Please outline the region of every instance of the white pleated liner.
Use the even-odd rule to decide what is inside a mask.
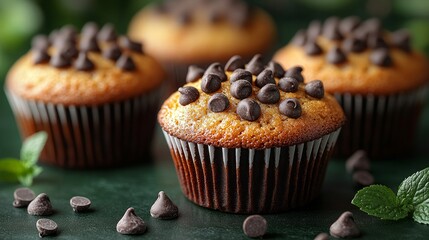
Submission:
[[[224,148],[184,141],[163,131],[172,155],[182,190],[187,198],[201,206],[226,212],[241,213],[272,213],[284,211],[307,204],[318,194],[321,189],[328,162],[341,129],[334,132],[315,140],[297,145],[285,147],[278,147],[260,150],[254,149],[232,148]]]
[[[405,93],[384,96],[364,95],[354,95],[347,93],[343,94],[339,93],[334,94],[337,100],[343,108],[347,119],[347,123],[343,128],[338,140],[337,149],[334,155],[345,157],[349,156],[359,149],[365,149],[371,157],[380,157],[393,156],[406,153],[413,145],[413,140],[422,107],[425,101],[427,91],[427,87],[422,87],[417,90]]]
[[[130,163],[138,163],[148,153],[160,99],[158,91],[120,102],[91,106],[67,106],[60,104],[45,103],[38,101],[24,99],[6,90],[6,94],[15,116],[22,136],[24,138],[38,131],[46,131],[49,136],[44,150],[41,156],[41,161],[50,164],[66,168],[98,168],[124,165]]]

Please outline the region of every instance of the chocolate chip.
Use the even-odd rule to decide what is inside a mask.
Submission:
[[[330,233],[333,237],[340,238],[352,238],[360,236],[360,231],[354,221],[353,215],[350,211],[345,211],[330,227]]]
[[[295,119],[299,118],[302,114],[302,110],[301,105],[298,99],[294,98],[288,98],[284,100],[279,104],[279,112],[284,115],[290,118],[294,118]]]
[[[266,234],[267,228],[267,222],[265,218],[259,215],[251,215],[244,220],[243,225],[243,231],[246,236],[253,238],[261,238]]]
[[[298,46],[304,46],[306,44],[307,36],[306,31],[302,29],[300,29],[293,37],[291,40],[291,43]]]
[[[297,78],[291,77],[283,77],[285,78],[281,78],[278,83],[279,89],[285,92],[295,92],[297,91],[299,86],[299,81],[295,79]]]
[[[334,46],[328,52],[326,56],[326,58],[329,63],[336,64],[345,63],[343,62],[347,61],[347,58],[343,51],[338,47]]]
[[[276,83],[271,70],[265,69],[258,75],[256,79],[255,84],[257,87],[261,88],[267,84],[271,83],[275,84]]]
[[[116,30],[115,32],[115,28],[112,24],[108,23],[104,25],[98,33],[97,38],[102,41],[112,42],[116,41],[117,37]]]
[[[343,37],[340,32],[339,29],[339,25],[340,21],[338,17],[331,17],[327,19],[326,19],[323,26],[322,32],[324,37],[325,37],[331,40],[341,40]]]
[[[116,62],[116,67],[117,67],[125,71],[132,71],[136,69],[136,66],[133,60],[130,56],[126,54],[122,54],[118,60]]]
[[[116,61],[121,56],[122,52],[120,48],[117,44],[111,44],[103,49],[103,57],[109,59]]]
[[[17,208],[27,207],[32,200],[34,200],[35,196],[34,192],[31,189],[27,188],[19,188],[14,191],[14,198],[13,205],[16,209]]]
[[[45,216],[53,214],[53,211],[51,203],[49,197],[44,193],[40,193],[34,200],[29,203],[27,210],[28,214],[38,216]]]
[[[304,47],[304,50],[307,55],[313,56],[322,54],[323,52],[322,48],[315,42],[313,41],[311,42],[307,42]]]
[[[231,95],[235,98],[239,99],[243,99],[249,97],[252,93],[253,90],[252,85],[249,81],[245,80],[236,80],[231,84],[230,91]]]
[[[261,113],[261,109],[259,105],[255,100],[248,98],[242,100],[238,103],[236,113],[243,119],[249,121],[254,121],[258,119],[260,117]]]
[[[123,216],[117,224],[116,229],[119,233],[127,235],[133,235],[142,234],[146,231],[147,227],[145,222],[139,217],[135,214],[135,212],[134,208],[128,208]]]
[[[188,68],[187,76],[186,77],[186,81],[187,83],[196,81],[201,78],[204,74],[205,70],[194,65],[190,65]]]
[[[279,78],[283,77],[285,73],[285,71],[282,66],[278,63],[274,61],[270,61],[266,69],[268,69],[272,71],[274,77]]]
[[[359,188],[368,186],[374,184],[374,178],[370,172],[362,170],[357,170],[359,171],[354,172],[352,176],[352,178],[357,187],[359,187]]]
[[[284,76],[287,77],[291,77],[295,78],[298,82],[304,82],[304,78],[302,74],[302,67],[298,66],[288,68]]]
[[[345,165],[347,172],[351,173],[358,170],[362,170],[369,171],[370,169],[370,161],[367,155],[366,151],[362,150],[357,150],[359,151],[354,152],[346,161]]]
[[[366,48],[366,42],[360,39],[353,37],[347,37],[342,43],[342,49],[347,52],[356,52],[356,53],[364,51]]]
[[[305,92],[310,96],[315,98],[320,99],[324,97],[324,87],[322,81],[318,80],[314,80],[309,82],[305,85]]]
[[[57,223],[52,220],[44,218],[37,220],[36,225],[36,227],[39,233],[39,237],[42,238],[46,236],[52,236],[56,235],[58,231],[58,227]]]
[[[210,65],[205,72],[205,75],[212,74],[216,75],[220,78],[221,82],[223,82],[227,80],[227,76],[226,76],[225,72],[220,63],[214,63]]]
[[[120,41],[120,45],[124,48],[130,49],[132,51],[138,53],[143,53],[143,48],[141,43],[139,42],[134,41],[129,38],[130,37],[125,36],[121,36]]]
[[[50,58],[50,57],[46,50],[40,49],[35,49],[32,51],[33,57],[33,63],[36,64],[46,63],[49,62]]]
[[[391,41],[394,46],[406,52],[410,52],[411,51],[410,34],[407,29],[403,29],[396,31],[391,34]]]
[[[256,76],[258,75],[264,70],[265,66],[263,62],[262,56],[260,54],[256,54],[249,62],[246,66],[246,70],[250,72],[254,75]]]
[[[325,233],[320,233],[313,239],[316,240],[329,240],[329,234]]]
[[[245,63],[243,59],[240,56],[236,55],[232,57],[228,60],[228,61],[225,66],[225,71],[235,71],[237,69],[244,69],[245,67]]]
[[[59,33],[61,37],[70,40],[75,41],[78,33],[77,29],[72,25],[66,25],[61,28]]]
[[[65,56],[59,52],[55,53],[57,54],[54,54],[52,58],[51,57],[49,64],[57,68],[65,68],[70,66],[71,64],[71,59]]]
[[[97,24],[94,22],[87,22],[82,28],[82,36],[83,38],[96,37],[99,30],[98,24]]]
[[[342,35],[347,36],[345,35],[350,35],[353,31],[354,30],[360,25],[361,21],[359,17],[355,16],[349,16],[349,17],[342,19],[339,23],[339,30]]]
[[[388,67],[393,65],[393,61],[389,53],[389,50],[387,49],[381,48],[379,49],[375,49],[370,55],[370,61],[374,64],[378,66],[384,67]]]
[[[63,56],[66,58],[71,59],[77,57],[79,53],[75,45],[71,43],[65,43],[63,44],[58,46],[58,52]]]
[[[48,37],[50,44],[54,44],[55,43],[57,38],[59,34],[59,30],[53,30],[49,35]]]
[[[369,34],[367,39],[367,43],[368,47],[373,48],[371,49],[384,48],[388,48],[388,46],[384,39],[383,38],[380,34]]]
[[[36,35],[36,36],[32,38],[32,43],[31,41],[32,49],[46,50],[48,49],[50,45],[48,37],[45,35]]]
[[[83,51],[100,52],[100,48],[97,41],[95,37],[84,37],[80,40],[82,41],[78,44],[80,45],[79,47],[81,51]]]
[[[221,85],[221,80],[219,76],[215,74],[205,74],[202,79],[201,84],[201,90],[206,93],[211,93],[215,92],[220,89]]]
[[[220,93],[215,93],[210,99],[208,103],[208,108],[213,112],[222,112],[229,108],[229,101],[227,97],[224,94]]]
[[[75,196],[70,199],[70,204],[73,209],[73,211],[78,213],[88,211],[89,207],[90,209],[91,202],[88,198],[80,196]]]
[[[361,24],[365,27],[365,28],[369,34],[378,34],[382,32],[382,26],[381,21],[377,18],[370,18],[372,19],[368,19]]]
[[[267,104],[273,104],[277,103],[280,99],[280,94],[279,90],[275,84],[269,83],[271,84],[266,84],[265,86],[261,88],[257,94],[257,99],[261,102]]]
[[[166,194],[162,191],[161,190],[158,194],[158,198],[152,206],[150,210],[150,213],[153,218],[162,219],[173,219],[178,217],[178,209],[177,207]]]
[[[312,21],[311,21],[308,28],[307,29],[307,35],[308,39],[313,40],[315,40],[321,33],[322,29],[322,25],[320,21],[318,20],[314,20]]]
[[[185,87],[180,87],[178,90],[179,93],[181,93],[179,100],[179,103],[183,106],[185,106],[191,103],[196,101],[199,97],[199,92],[195,87],[189,86],[183,86]]]
[[[253,78],[252,73],[243,69],[237,69],[231,74],[230,78],[230,82],[232,83],[239,80],[245,80],[251,83],[253,82]]]
[[[78,57],[74,63],[74,67],[78,70],[83,71],[89,71],[94,69],[95,67],[94,63],[89,59],[86,52],[81,52]]]

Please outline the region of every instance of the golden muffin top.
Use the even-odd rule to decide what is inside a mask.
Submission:
[[[225,61],[235,54],[250,57],[259,52],[264,52],[270,48],[274,40],[276,33],[273,21],[269,15],[260,9],[249,7],[243,0],[217,1],[195,0],[178,0],[176,1],[165,1],[142,9],[132,20],[129,27],[129,34],[132,38],[144,41],[148,48],[149,53],[164,62],[178,62],[187,63],[204,62]]]
[[[214,63],[205,70],[190,65],[187,77],[187,83],[165,101],[158,115],[158,120],[163,130],[171,135],[187,141],[229,148],[254,148],[258,149],[293,145],[316,139],[333,132],[341,127],[345,120],[344,114],[340,106],[332,96],[324,92],[323,83],[319,80],[312,80],[305,84],[300,67],[292,67],[286,71],[277,63],[272,61],[266,66],[260,55],[256,55],[247,65],[240,56],[235,56],[230,59],[224,68],[218,63]]]
[[[164,71],[156,60],[143,52],[142,44],[134,41],[125,36],[118,36],[112,24],[106,24],[100,30],[95,23],[88,23],[83,28],[80,35],[73,26],[65,26],[58,30],[53,31],[49,36],[39,35],[33,38],[31,51],[26,54],[17,61],[8,73],[6,85],[8,90],[24,98],[57,104],[72,105],[91,105],[127,99],[150,91],[159,86],[164,78]]]
[[[429,78],[429,67],[427,59],[421,54],[412,49],[410,43],[411,39],[409,33],[403,29],[393,32],[382,29],[381,22],[377,19],[369,19],[363,22],[357,17],[350,17],[342,19],[330,17],[323,24],[319,21],[312,21],[308,28],[299,31],[288,45],[277,51],[274,59],[285,67],[296,65],[304,66],[306,70],[304,76],[308,79],[318,78],[322,80],[327,91],[331,93],[371,94],[382,95],[408,91],[425,84]]]

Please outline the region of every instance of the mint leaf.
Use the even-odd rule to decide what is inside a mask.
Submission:
[[[24,141],[22,146],[21,149],[20,157],[23,162],[29,167],[35,165],[38,159],[41,152],[42,151],[47,139],[47,135],[46,132],[38,132],[29,137]]]
[[[18,176],[22,175],[26,170],[26,166],[24,165],[22,161],[16,159],[8,158],[6,159],[1,159],[0,162],[0,180],[7,181],[14,181],[18,180]]]
[[[407,216],[409,211],[401,206],[399,201],[394,192],[389,188],[385,186],[381,185],[372,185],[359,190],[356,194],[352,201],[352,203],[368,214],[374,216],[381,218],[381,219],[396,220],[404,218]]]
[[[425,201],[429,201],[429,168],[427,168],[422,170],[415,173],[409,177],[404,180],[400,185],[398,191],[398,199],[400,200],[402,205],[407,206],[411,205],[415,207],[420,204],[424,203]]]
[[[413,215],[413,219],[417,222],[424,224],[429,224],[429,203],[427,202],[420,204],[415,207]]]

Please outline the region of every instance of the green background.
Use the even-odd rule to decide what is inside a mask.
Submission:
[[[246,216],[222,213],[198,207],[186,199],[181,192],[168,149],[158,129],[153,148],[153,164],[128,168],[93,171],[73,171],[44,166],[44,171],[35,181],[31,188],[37,193],[45,192],[49,195],[56,213],[49,218],[58,223],[60,232],[56,239],[124,239],[132,237],[119,235],[115,230],[116,224],[128,207],[134,207],[137,213],[148,225],[148,232],[136,238],[159,239],[246,239],[241,229],[242,223]],[[72,24],[80,28],[86,21],[92,20],[102,24],[106,22],[113,22],[121,33],[125,33],[127,25],[133,14],[150,1],[76,0],[0,0],[0,82],[2,86],[7,71],[15,60],[29,49],[31,38],[36,33],[46,33],[65,24]],[[345,172],[342,159],[333,159],[330,164],[322,192],[319,198],[309,207],[280,214],[264,215],[269,223],[266,239],[311,239],[320,232],[327,232],[331,224],[343,211],[350,210],[355,214],[355,219],[363,234],[363,239],[427,239],[429,235],[429,226],[416,223],[410,218],[398,221],[384,221],[368,216],[349,203],[356,192],[350,175]],[[274,50],[287,42],[296,30],[307,25],[311,19],[323,19],[332,15],[345,16],[353,14],[365,17],[379,16],[389,28],[406,27],[414,34],[413,45],[428,54],[429,50],[429,1],[423,0],[402,1],[376,0],[359,1],[349,0],[332,0],[326,1],[310,0],[298,1],[270,0],[258,1],[251,1],[268,10],[275,18],[279,32],[278,41]],[[395,190],[404,178],[429,165],[429,104],[427,104],[421,120],[415,150],[405,158],[373,162],[373,173],[377,183],[385,184]],[[13,183],[0,183],[0,239],[39,239],[35,225],[38,218],[27,214],[25,210],[12,208],[13,191],[21,185]],[[0,158],[19,156],[20,141],[19,134],[10,109],[2,90],[0,96]],[[160,190],[165,191],[179,207],[180,215],[178,219],[166,221],[150,218],[149,210]],[[75,195],[84,195],[93,201],[92,212],[81,214],[74,213],[69,205],[69,199]]]

